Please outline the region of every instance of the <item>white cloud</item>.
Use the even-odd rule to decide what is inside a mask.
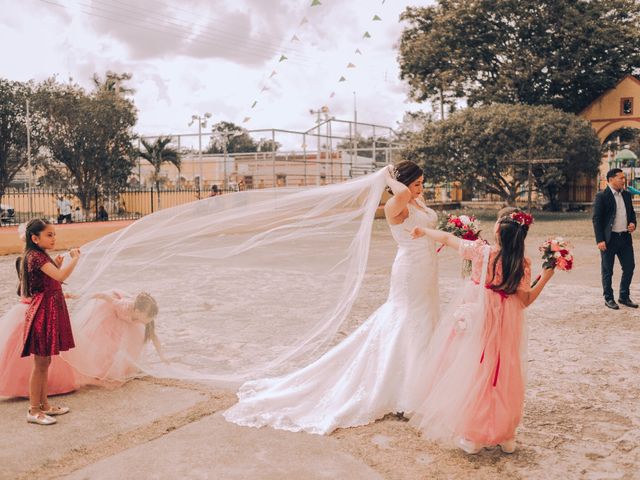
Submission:
[[[310,7],[311,0],[142,0],[135,2],[120,0],[0,0],[3,18],[0,22],[0,43],[12,46],[5,50],[0,75],[14,80],[44,79],[56,73],[64,81],[70,77],[90,89],[93,72],[103,75],[106,70],[132,73],[135,103],[139,109],[138,131],[145,134],[193,132],[187,125],[193,113],[208,111],[214,113],[213,121],[225,120],[240,123],[249,115],[252,119],[246,128],[280,128],[305,130],[314,124],[309,109],[327,105],[336,117],[350,120],[353,115],[353,91],[357,92],[358,120],[394,126],[406,110],[417,107],[406,102],[406,86],[399,80],[395,46],[402,28],[397,18],[407,5],[426,5],[430,0],[418,0],[409,3],[374,0],[323,0],[320,7]],[[373,15],[379,15],[384,21],[372,22]],[[278,62],[283,51],[289,60]],[[289,42],[294,33],[300,42]],[[362,38],[365,31],[370,32],[372,38]],[[310,22],[299,26],[303,16]],[[351,61],[357,68],[345,68]],[[347,82],[337,82],[343,74]],[[268,78],[274,69],[278,75]],[[260,92],[265,84],[270,90]],[[354,53],[358,47],[363,55]]]

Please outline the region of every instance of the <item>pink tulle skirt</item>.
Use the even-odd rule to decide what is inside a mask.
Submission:
[[[0,320],[0,396],[7,397],[29,397],[29,379],[33,364],[33,357],[21,357],[24,341],[24,329],[25,315],[29,305],[24,303],[19,303],[11,308]],[[75,373],[72,367],[59,356],[51,356],[52,360],[48,375],[48,395],[67,393],[76,390],[78,386]]]
[[[118,314],[117,306],[112,303],[94,299],[89,301],[77,312],[73,313],[72,320],[76,342],[76,348],[63,354],[63,358],[75,368],[80,384],[97,384],[106,385],[123,382],[137,375],[140,370],[138,364],[144,345],[144,325],[129,321],[123,317],[122,313]]]
[[[526,333],[523,305],[515,295],[507,296],[470,283],[461,292],[459,300],[442,319],[435,332],[430,349],[431,366],[424,382],[424,402],[411,419],[411,424],[419,428],[425,437],[454,446],[460,437],[484,445],[495,445],[513,438],[522,417],[525,388],[524,360],[526,356]],[[484,307],[479,303],[480,296],[484,296]]]

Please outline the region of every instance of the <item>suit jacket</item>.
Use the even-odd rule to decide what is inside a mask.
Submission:
[[[612,229],[616,213],[616,202],[610,187],[608,187],[596,194],[593,209],[593,215],[592,220],[597,244],[603,241],[610,243]],[[635,212],[633,208],[631,195],[626,189],[621,192],[625,206],[627,217],[627,224],[632,223],[637,225]]]

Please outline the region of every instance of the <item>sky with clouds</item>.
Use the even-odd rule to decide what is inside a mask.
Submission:
[[[274,128],[305,130],[314,124],[309,110],[327,105],[335,118],[352,120],[355,90],[359,121],[395,126],[406,110],[429,109],[429,105],[417,105],[408,101],[406,85],[399,79],[396,48],[402,28],[398,15],[407,7],[432,4],[432,0],[348,0],[320,0],[320,6],[311,6],[312,0],[61,0],[0,0],[0,44],[4,46],[0,76],[13,80],[42,80],[55,74],[62,82],[70,78],[89,89],[94,72],[102,75],[108,70],[133,73],[130,85],[136,90],[134,100],[139,110],[137,132],[147,135],[190,132],[189,121],[194,113],[212,112],[212,121],[231,121],[249,129]]]

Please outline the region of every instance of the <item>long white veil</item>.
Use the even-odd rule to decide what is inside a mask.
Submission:
[[[248,379],[285,372],[317,358],[326,348],[349,313],[358,293],[366,267],[373,219],[385,185],[385,172],[379,172],[343,183],[313,188],[280,188],[248,191],[210,198],[156,212],[141,219],[127,227],[84,246],[80,262],[68,282],[68,289],[82,297],[70,306],[73,326],[89,323],[91,318],[78,318],[86,309],[91,294],[116,288],[134,295],[141,291],[148,291],[160,304],[156,330],[171,364],[163,365],[153,353],[134,359],[142,370],[155,375],[206,380],[225,385],[237,385]],[[83,337],[80,330],[75,342],[100,342],[98,338]]]

